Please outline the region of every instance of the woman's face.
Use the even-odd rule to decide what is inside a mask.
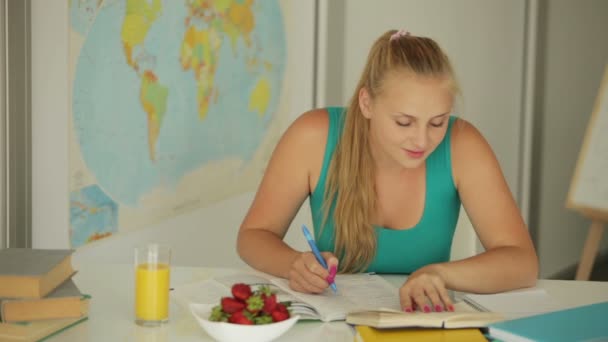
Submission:
[[[420,76],[404,73],[396,73],[387,77],[379,94],[373,100],[364,88],[359,95],[359,102],[363,115],[370,120],[370,139],[372,146],[372,152],[376,161],[380,167],[389,167],[416,168],[422,165],[426,159],[440,143],[445,135],[447,129],[449,117],[453,107],[454,97],[450,80],[446,78]]]

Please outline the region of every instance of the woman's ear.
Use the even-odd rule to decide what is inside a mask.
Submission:
[[[366,88],[362,87],[359,91],[358,98],[360,109],[362,113],[365,118],[370,119],[372,115],[371,104],[371,97],[369,93]]]

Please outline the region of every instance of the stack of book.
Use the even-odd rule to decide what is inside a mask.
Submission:
[[[38,341],[62,331],[87,319],[90,296],[82,294],[71,278],[75,273],[71,261],[72,250],[49,250],[41,249],[9,248],[0,250],[0,341]]]

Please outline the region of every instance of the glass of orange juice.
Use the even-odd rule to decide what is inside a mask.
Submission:
[[[150,244],[145,246],[136,247],[135,252],[135,322],[140,325],[145,326],[158,326],[169,321],[169,297],[170,267],[171,251],[169,247],[157,244]]]

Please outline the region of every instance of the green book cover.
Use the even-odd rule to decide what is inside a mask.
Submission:
[[[565,309],[532,316],[495,323],[488,326],[490,338],[506,341],[550,341],[555,342],[566,341],[608,341],[608,302],[603,302],[594,304]]]

